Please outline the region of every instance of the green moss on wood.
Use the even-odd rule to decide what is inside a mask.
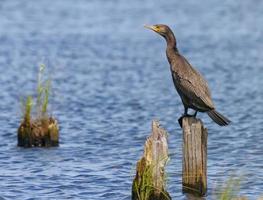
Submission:
[[[132,186],[132,200],[170,200],[171,198],[168,192],[163,189],[165,188],[160,189],[155,187],[153,183],[153,175],[152,177],[154,166],[152,165],[146,165],[146,161],[143,157],[137,164],[137,173]]]
[[[59,129],[57,121],[53,118],[48,118],[45,120],[39,120],[31,121],[30,124],[23,122],[21,124],[18,130],[18,146],[25,147],[47,147],[58,146],[59,144]]]

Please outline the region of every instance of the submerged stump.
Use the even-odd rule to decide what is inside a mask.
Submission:
[[[183,192],[201,196],[205,195],[207,190],[207,129],[203,125],[202,121],[193,117],[182,117],[183,139],[183,163],[182,170],[183,175],[182,180],[183,188]]]
[[[58,146],[59,144],[59,131],[58,124],[57,120],[51,117],[47,118],[34,120],[23,120],[21,124],[18,129],[18,146],[23,147],[51,147]]]
[[[164,129],[160,127],[159,121],[152,121],[152,132],[146,141],[144,147],[144,153],[141,159],[137,162],[136,175],[133,181],[132,190],[132,200],[167,200],[172,199],[168,193],[165,188],[166,188],[165,172],[164,169],[168,159],[168,150],[167,137],[167,133]]]

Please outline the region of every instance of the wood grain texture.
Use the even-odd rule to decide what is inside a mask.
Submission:
[[[182,179],[183,188],[183,192],[195,194],[202,196],[206,194],[207,188],[207,130],[205,129],[201,120],[191,117],[184,117],[182,123],[183,127],[183,163],[182,170],[183,175]]]

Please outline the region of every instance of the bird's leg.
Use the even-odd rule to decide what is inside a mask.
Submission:
[[[188,107],[185,106],[184,109],[184,115],[181,117],[192,117],[192,115],[188,114]]]
[[[187,110],[188,112],[188,107],[184,106],[184,113],[178,120],[179,124],[181,127],[182,129],[182,121],[184,117],[188,117],[191,115],[188,115],[188,114]]]
[[[185,106],[184,108],[185,112],[184,110],[184,116],[189,117],[196,117],[197,116],[197,112],[198,112],[196,109],[193,115],[189,114],[188,113],[188,107]]]
[[[187,116],[188,114],[187,113],[188,109],[185,105],[184,110],[184,115]]]

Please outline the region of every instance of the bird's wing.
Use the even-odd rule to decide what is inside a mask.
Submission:
[[[195,70],[183,56],[181,56],[179,63],[180,70],[173,70],[173,68],[172,67],[173,78],[176,83],[177,87],[183,95],[185,95],[196,107],[205,108],[213,108],[214,106],[211,97],[207,82],[205,80],[199,72]]]
[[[181,56],[182,60],[187,67],[185,68],[189,69],[189,74],[191,74],[192,80],[193,78],[192,83],[196,84],[197,82],[201,88],[202,88],[204,93],[210,98],[211,98],[211,94],[209,88],[209,87],[206,80],[205,79],[202,75],[201,73],[191,66],[191,65],[185,57]],[[191,80],[191,78],[187,79],[190,80]]]
[[[182,94],[188,98],[192,103],[194,106],[201,109],[214,108],[214,107],[213,103],[211,99],[201,88],[192,82],[188,79],[181,78],[178,82],[177,80],[177,86]]]

